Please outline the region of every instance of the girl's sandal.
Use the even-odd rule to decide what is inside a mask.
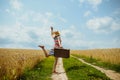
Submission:
[[[58,72],[54,71],[51,73],[58,74]]]
[[[40,45],[37,47],[43,48],[45,47]]]

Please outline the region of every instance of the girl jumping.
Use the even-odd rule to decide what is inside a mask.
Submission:
[[[60,48],[62,48],[60,35],[59,31],[53,31],[53,27],[51,27],[51,35],[54,40],[54,48],[49,51],[49,53],[47,52],[44,46],[40,45],[39,46],[43,51],[46,57],[48,57],[52,55],[54,55],[54,50],[55,49]],[[55,69],[56,69],[56,66],[58,61],[58,57],[55,57],[55,61],[53,69],[53,73],[57,73]]]

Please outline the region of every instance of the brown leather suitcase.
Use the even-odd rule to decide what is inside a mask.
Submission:
[[[70,49],[65,49],[61,48],[63,49],[54,49],[54,56],[56,57],[69,58],[70,56]]]

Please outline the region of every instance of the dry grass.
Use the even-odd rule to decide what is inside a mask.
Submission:
[[[84,50],[75,50],[71,51],[71,54],[76,54],[82,56],[91,57],[97,59],[99,59],[105,62],[109,62],[113,64],[120,64],[120,48],[115,48],[117,49],[98,49]]]
[[[36,66],[37,62],[43,59],[44,59],[44,54],[40,52],[42,51],[38,50],[33,50],[17,49],[0,49],[0,80],[16,80],[16,78],[20,75],[21,75],[25,68],[32,68],[35,64]]]

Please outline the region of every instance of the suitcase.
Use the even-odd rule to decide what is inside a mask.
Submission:
[[[70,49],[65,49],[61,48],[63,49],[54,49],[54,56],[56,57],[69,58],[70,56]]]

